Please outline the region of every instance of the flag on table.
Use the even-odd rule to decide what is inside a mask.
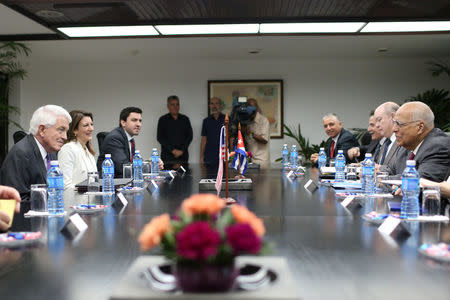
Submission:
[[[235,154],[233,162],[233,167],[237,170],[238,170],[240,174],[244,174],[246,170],[247,166],[247,157],[245,147],[240,129],[238,132],[238,140],[237,145],[235,149]],[[240,163],[240,171],[239,168],[239,161]]]
[[[219,155],[219,163],[217,176],[215,186],[217,191],[217,195],[219,195],[221,190],[222,185],[223,171],[223,161],[225,160],[226,150],[225,152],[226,145],[225,141],[226,136],[225,131],[225,126],[222,126],[220,133]]]

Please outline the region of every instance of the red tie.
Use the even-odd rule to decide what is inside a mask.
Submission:
[[[330,158],[333,158],[334,156],[335,145],[335,141],[333,139],[331,143]]]
[[[412,151],[409,157],[409,160],[413,160],[415,157],[414,151],[413,153]]]
[[[133,162],[133,158],[135,153],[135,142],[133,138],[131,140],[130,138],[131,148],[131,162]]]

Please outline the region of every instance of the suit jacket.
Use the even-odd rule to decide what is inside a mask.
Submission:
[[[74,188],[75,185],[87,179],[87,172],[97,171],[95,159],[93,155],[89,152],[84,150],[82,146],[79,142],[72,141],[65,144],[58,153],[58,158],[60,167],[63,173],[64,179],[64,188]]]
[[[396,160],[399,150],[403,147],[399,147],[396,141],[394,141],[394,142],[391,147],[391,148],[387,154],[383,163],[383,165],[388,165],[394,161]],[[382,153],[379,154],[382,155]]]
[[[376,148],[379,144],[379,141],[377,140],[371,140],[371,142],[370,143],[366,145],[362,145],[359,147],[360,151],[360,155],[358,158],[359,161],[363,161],[366,153],[370,153],[374,155],[376,154],[374,153]],[[375,160],[375,157],[374,158]]]
[[[353,135],[353,134],[348,131],[344,129],[342,129],[334,149],[334,159],[337,155],[339,149],[344,151],[344,155],[346,159],[346,162],[349,162],[349,158],[347,153],[348,149],[352,148],[353,147],[359,147],[359,143]],[[327,141],[326,148],[325,147],[326,153],[328,158],[330,158],[331,147],[331,143],[332,139],[330,137]]]
[[[422,144],[419,148],[415,157],[416,167],[421,177],[430,180],[440,182],[446,180],[449,172],[450,164],[450,136],[438,128],[434,128],[430,132],[424,139]],[[395,175],[401,175],[406,166],[406,161],[412,152],[402,147],[399,147],[398,154],[396,159],[391,160],[389,166],[388,164],[390,174]]]
[[[125,131],[122,127],[117,127],[110,132],[105,138],[103,142],[97,162],[97,167],[99,174],[102,174],[102,164],[105,158],[105,154],[110,154],[114,164],[115,173],[115,177],[122,177],[123,171],[123,163],[131,163],[131,158],[129,144]]]
[[[40,151],[33,135],[29,134],[12,147],[7,156],[0,170],[0,184],[16,188],[19,192],[23,202],[28,203],[30,196],[30,184],[47,184],[46,176],[47,170]],[[49,157],[53,160],[56,160],[56,153],[51,153]]]

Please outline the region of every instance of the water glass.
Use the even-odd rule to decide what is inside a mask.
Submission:
[[[376,175],[376,192],[383,193],[383,192],[388,193],[390,192],[390,186],[389,186],[381,182],[387,180],[388,180],[389,174],[388,172],[378,172]]]
[[[356,167],[352,166],[348,166],[347,168],[347,172],[346,179],[349,180],[356,180],[358,179],[357,174],[357,172]]]
[[[132,163],[124,163],[123,166],[123,178],[132,178],[133,176],[133,168]]]
[[[151,164],[149,160],[144,160],[143,163],[143,172],[144,174],[148,174],[151,173]]]
[[[439,186],[435,186],[431,187],[425,187],[423,188],[422,197],[422,215],[427,216],[439,215],[440,211],[440,190]]]
[[[335,167],[335,159],[334,158],[330,158],[329,161],[329,166],[331,167]]]
[[[32,186],[31,184],[30,194],[31,210],[36,211],[43,212],[47,211],[47,185],[45,184],[33,184]]]
[[[94,172],[88,172],[87,178],[88,180],[88,192],[99,192],[100,190],[99,176],[98,172],[92,171]]]

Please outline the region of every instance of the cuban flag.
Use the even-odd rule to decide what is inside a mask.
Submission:
[[[225,161],[226,149],[226,140],[225,126],[222,126],[220,133],[219,155],[219,163],[217,176],[215,186],[217,191],[217,195],[219,196],[221,189],[222,185],[223,171],[223,161]]]
[[[233,167],[240,172],[238,173],[240,174],[244,174],[246,170],[247,166],[247,157],[245,147],[240,129],[238,132],[238,141],[237,146],[235,149],[235,154],[233,162]],[[240,162],[240,171],[239,168],[239,160]]]

